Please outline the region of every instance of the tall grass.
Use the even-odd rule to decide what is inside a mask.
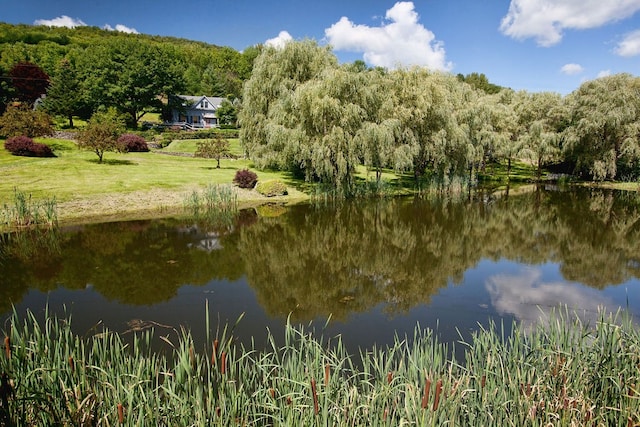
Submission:
[[[515,325],[509,335],[494,325],[476,332],[471,340],[461,343],[467,352],[463,362],[449,358],[449,347],[438,342],[435,332],[417,327],[412,337],[398,337],[392,345],[362,351],[357,355],[348,354],[340,337],[327,339],[301,327],[287,326],[282,346],[269,334],[267,349],[235,345],[230,329],[208,334],[207,344],[196,344],[186,329],[175,343],[166,339],[171,354],[167,357],[150,349],[154,333],[148,330],[135,336],[132,344],[125,344],[120,336],[107,330],[85,338],[71,333],[70,317],[60,319],[49,315],[41,325],[31,312],[22,320],[16,312],[7,322],[4,354],[1,358],[0,423],[26,425],[253,425],[370,425],[374,426],[417,425],[510,425],[514,426],[579,425],[625,426],[640,423],[640,332],[630,319],[621,315],[602,315],[594,328],[582,324],[565,314],[529,333]],[[210,329],[208,312],[205,324]]]
[[[231,225],[238,211],[238,205],[237,194],[231,185],[217,185],[211,184],[201,191],[194,190],[185,197],[184,204],[185,212],[194,218],[196,221],[219,225]]]
[[[47,226],[52,228],[56,226],[58,221],[57,204],[55,197],[45,199],[38,201],[33,200],[31,194],[28,195],[24,192],[14,188],[13,200],[8,203],[4,203],[0,212],[0,224],[10,228],[21,228],[35,226]]]

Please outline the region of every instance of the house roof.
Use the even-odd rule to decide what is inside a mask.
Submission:
[[[225,99],[226,98],[201,95],[197,96],[183,95],[174,95],[182,100],[183,107],[188,108],[194,108],[202,102],[200,101],[207,100],[211,108],[210,109],[214,110],[218,108]]]

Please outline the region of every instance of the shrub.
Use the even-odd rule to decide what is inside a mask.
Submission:
[[[16,156],[37,157],[56,157],[50,148],[50,147],[44,144],[35,142],[30,138],[26,136],[15,136],[6,140],[4,146],[7,151]]]
[[[50,116],[41,110],[35,110],[25,105],[10,105],[0,118],[0,135],[7,138],[25,135],[32,138],[35,137],[49,135],[53,133],[53,122]]]
[[[148,152],[149,150],[147,143],[143,137],[135,134],[128,133],[120,136],[117,141],[119,145],[123,147],[126,152]]]
[[[238,170],[235,175],[233,182],[241,188],[245,188],[250,189],[255,187],[258,178],[256,173],[247,169]]]
[[[278,180],[271,180],[258,183],[256,190],[261,194],[268,197],[278,196],[283,195],[287,195],[287,186],[282,181]]]

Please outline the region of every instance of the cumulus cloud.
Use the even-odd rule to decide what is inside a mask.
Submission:
[[[607,77],[611,75],[611,70],[603,70],[598,73],[597,78]]]
[[[286,31],[281,31],[278,35],[277,37],[269,39],[265,42],[265,45],[279,49],[283,48],[287,42],[293,40],[292,36]]]
[[[615,49],[615,54],[625,57],[630,57],[640,55],[640,30],[636,30],[624,36],[624,37],[618,44]]]
[[[568,63],[561,67],[561,71],[563,74],[570,75],[574,75],[582,73],[584,69],[581,65],[573,63]]]
[[[500,29],[505,35],[518,39],[535,38],[538,44],[542,46],[551,46],[561,42],[564,29],[586,29],[599,27],[608,23],[628,18],[640,9],[640,0],[511,0],[508,12],[501,22]]]
[[[73,28],[81,26],[87,26],[83,21],[79,19],[75,19],[65,15],[52,19],[48,20],[44,19],[39,19],[34,21],[34,25],[40,25],[54,27],[62,27]]]
[[[346,17],[342,17],[339,21],[325,30],[325,36],[335,50],[362,52],[365,61],[374,66],[380,66],[390,68],[415,65],[428,67],[432,69],[445,71],[452,69],[452,64],[447,62],[443,43],[435,39],[435,34],[419,23],[419,16],[415,10],[413,2],[397,2],[392,8],[386,11],[385,21],[381,26],[375,27],[354,23]]]
[[[111,25],[108,24],[103,25],[103,29],[110,31],[117,31],[125,33],[135,34],[139,34],[139,33],[135,28],[131,28],[121,24],[117,24],[114,29]]]
[[[513,314],[525,327],[529,328],[541,322],[544,324],[553,310],[558,310],[566,307],[570,310],[576,310],[576,314],[585,322],[596,322],[601,310],[607,311],[607,306],[611,312],[617,308],[616,304],[608,298],[601,295],[597,290],[571,283],[561,282],[543,282],[540,270],[533,268],[526,268],[515,274],[500,274],[490,277],[485,284],[493,306],[500,315]]]

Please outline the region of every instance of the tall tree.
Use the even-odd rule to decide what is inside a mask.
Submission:
[[[63,59],[59,65],[56,73],[52,80],[45,100],[42,107],[51,114],[64,116],[68,119],[69,127],[73,129],[73,115],[77,114],[82,104],[82,97],[80,93],[80,84],[74,67],[68,59]]]
[[[565,153],[575,165],[577,172],[591,177],[595,180],[616,179],[625,174],[632,174],[637,177],[640,170],[638,166],[640,159],[640,78],[627,74],[618,74],[601,78],[583,83],[579,89],[568,95],[567,100],[571,114],[571,121],[566,130],[566,138]]]
[[[124,118],[115,108],[111,108],[94,113],[84,130],[80,133],[77,143],[79,147],[94,152],[98,157],[100,164],[103,160],[103,156],[106,151],[125,152],[127,147],[117,141],[125,129],[125,122]]]

